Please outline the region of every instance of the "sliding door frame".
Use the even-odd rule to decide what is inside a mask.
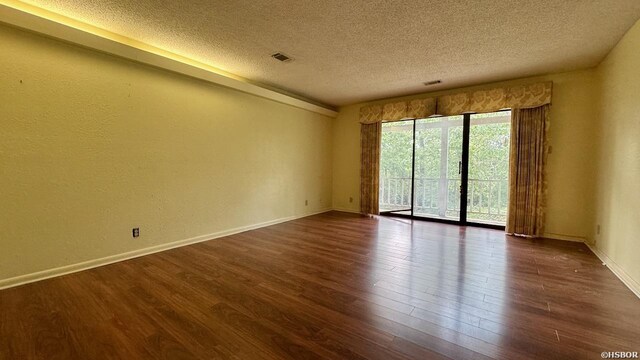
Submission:
[[[412,159],[411,190],[411,209],[396,210],[381,212],[380,215],[418,220],[422,220],[464,226],[469,226],[505,230],[505,226],[467,221],[468,191],[469,163],[469,152],[470,138],[471,116],[475,113],[463,113],[463,130],[462,147],[461,164],[460,209],[460,215],[459,220],[453,220],[420,216],[414,216],[415,179],[416,125],[417,119],[406,119],[398,121],[413,121]],[[410,215],[395,213],[399,211],[410,211]],[[511,109],[505,109],[496,112],[508,111]]]

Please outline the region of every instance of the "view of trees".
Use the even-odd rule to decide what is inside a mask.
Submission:
[[[421,215],[454,218],[458,218],[460,177],[459,169],[462,153],[462,116],[415,120],[415,203],[414,212]],[[507,187],[510,129],[509,112],[474,114],[471,118],[470,138],[468,218],[482,221],[504,221],[507,203]],[[412,167],[413,135],[414,120],[384,123],[382,132],[380,198],[381,210],[398,210],[410,208]]]

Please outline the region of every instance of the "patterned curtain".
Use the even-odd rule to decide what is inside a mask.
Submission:
[[[484,113],[493,112],[509,108],[517,108],[521,109],[528,108],[537,107],[551,103],[552,93],[552,82],[543,82],[517,86],[506,88],[497,88],[465,92],[460,92],[442,96],[437,99],[437,113],[445,116],[458,115],[465,113]]]
[[[436,110],[436,98],[429,98],[417,99],[406,101],[402,101],[384,104],[385,105],[375,105],[365,106],[360,109],[360,124],[369,124],[384,121],[392,121],[404,119],[425,118],[435,114]]]
[[[512,108],[512,125],[510,167],[510,194],[507,227],[507,233],[529,236],[541,236],[543,232],[544,210],[544,194],[545,188],[543,172],[547,152],[546,139],[546,127],[548,123],[548,111],[552,98],[553,82],[543,82],[515,86],[453,93],[436,98],[432,97],[365,106],[360,109],[361,137],[361,212],[368,214],[379,214],[378,195],[381,130],[381,122],[405,119],[416,119],[425,118],[436,114],[446,116],[467,113],[485,113]]]
[[[380,156],[382,122],[377,122],[369,124],[361,124],[361,188],[360,211],[365,214],[379,214],[379,178]]]
[[[538,237],[542,236],[544,229],[545,203],[546,191],[545,166],[548,152],[547,135],[549,123],[549,105],[524,109],[512,109],[511,139],[509,173],[509,201],[506,233],[511,234],[532,237]]]

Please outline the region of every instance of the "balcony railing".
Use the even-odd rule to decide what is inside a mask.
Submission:
[[[450,178],[415,178],[414,215],[458,219],[460,210],[460,189],[461,183],[460,179]],[[467,207],[467,217],[469,221],[503,224],[506,220],[508,187],[507,180],[499,179],[469,179]],[[380,211],[406,210],[411,208],[411,177],[388,177],[380,179],[380,191],[379,195]]]

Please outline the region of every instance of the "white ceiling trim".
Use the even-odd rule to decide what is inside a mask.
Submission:
[[[254,84],[243,78],[191,59],[95,27],[48,11],[40,8],[16,1],[4,1],[0,5],[0,22],[96,50],[181,74],[200,79],[247,93],[331,117],[337,117],[337,111]]]

